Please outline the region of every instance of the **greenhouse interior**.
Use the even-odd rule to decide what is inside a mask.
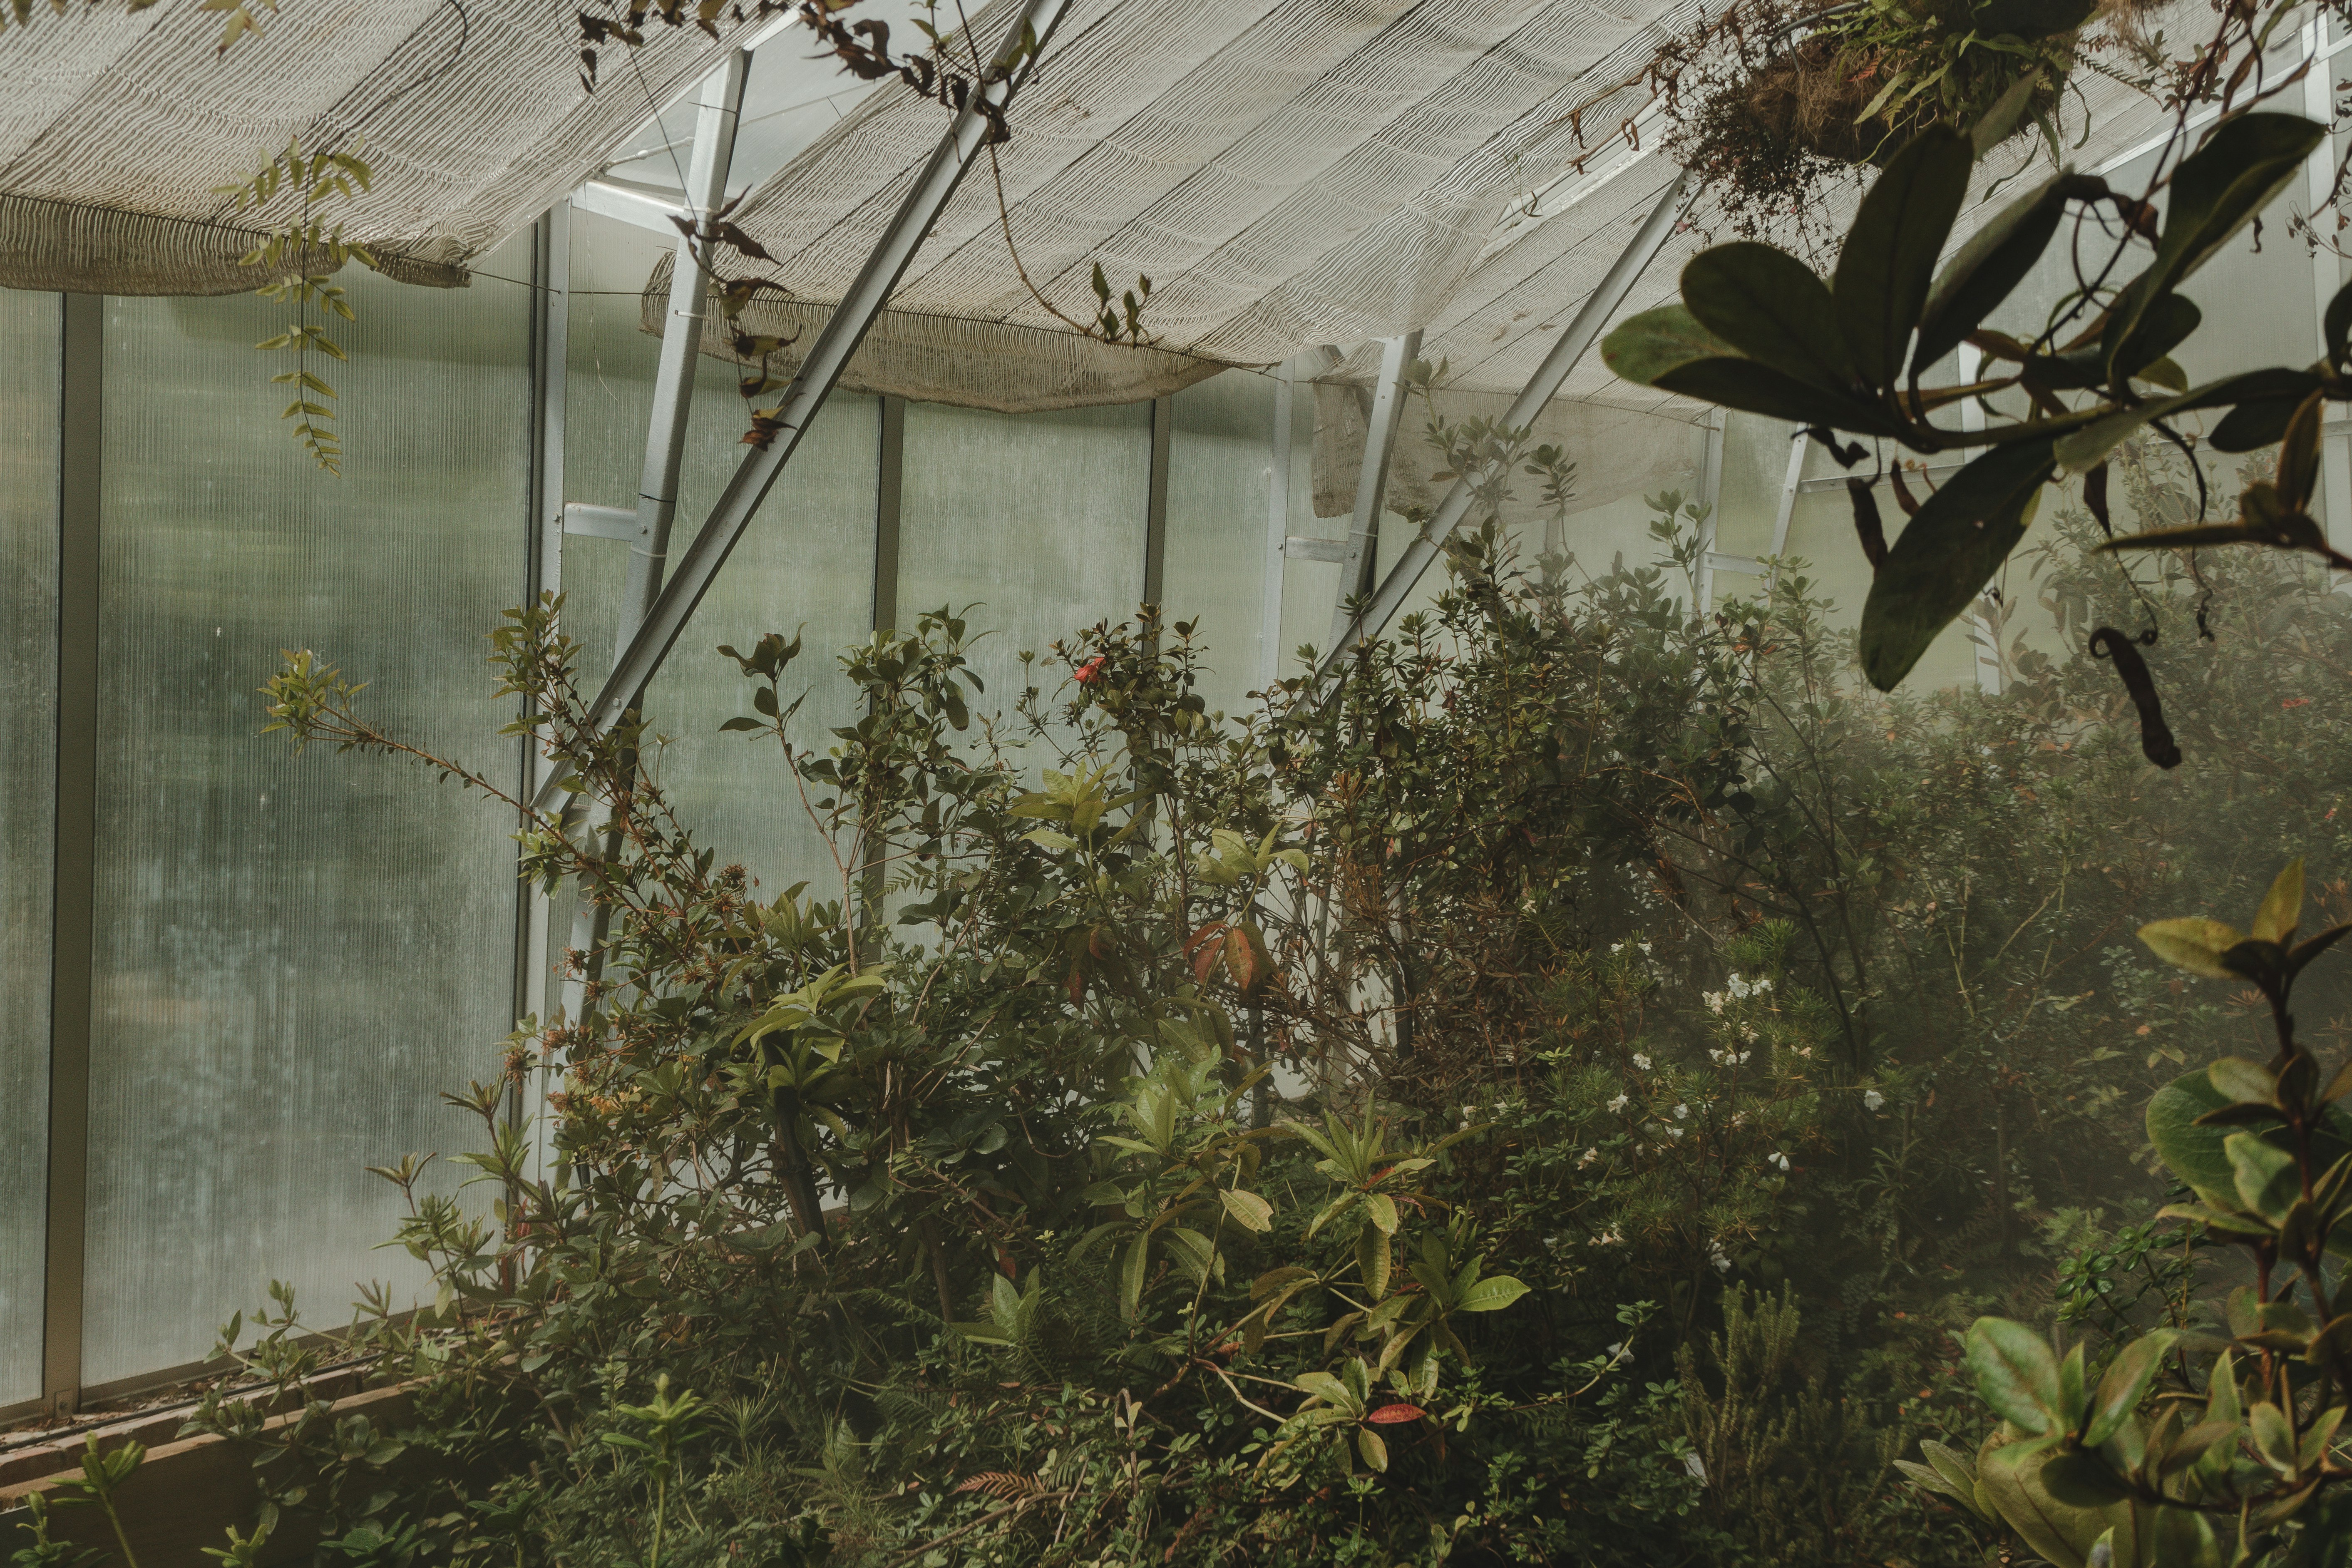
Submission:
[[[0,1544],[12,1568],[1622,1564],[2352,1568],[2352,20],[2350,0],[16,0],[0,13]]]

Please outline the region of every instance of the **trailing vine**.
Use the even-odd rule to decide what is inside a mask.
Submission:
[[[342,222],[329,220],[331,204],[350,201],[371,186],[373,173],[357,150],[305,152],[296,139],[248,179],[216,192],[234,198],[238,212],[264,207],[283,189],[299,193],[298,212],[240,258],[242,263],[274,274],[256,292],[295,310],[287,330],[255,345],[258,351],[291,353],[293,367],[269,378],[294,392],[280,418],[292,421],[292,434],[323,469],[340,476],[342,450],[340,436],[332,427],[337,392],[310,367],[313,352],[341,363],[349,357],[324,323],[326,319],[357,320],[344,289],[331,280],[331,273],[353,259],[374,270],[378,260],[367,246],[344,237]],[[311,320],[314,306],[321,321]]]

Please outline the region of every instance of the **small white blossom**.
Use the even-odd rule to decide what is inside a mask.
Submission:
[[[1719,1243],[1710,1244],[1710,1252],[1709,1260],[1719,1273],[1727,1273],[1731,1266],[1731,1260]]]
[[[1644,941],[1637,944],[1639,951],[1646,957],[1651,954],[1653,945],[1650,942]]]
[[[1708,992],[1703,994],[1705,1003],[1711,1012],[1720,1014],[1724,1009],[1727,999],[1726,994],[1719,992]]]
[[[1588,1148],[1583,1152],[1578,1163],[1578,1168],[1584,1168],[1594,1163],[1598,1157],[1597,1148]]]
[[[1769,1163],[1785,1173],[1791,1169],[1790,1163],[1785,1152],[1774,1152]]]
[[[1663,1130],[1669,1138],[1678,1141],[1682,1134],[1683,1131],[1680,1127],[1665,1126]]]
[[[1612,1228],[1591,1238],[1591,1246],[1610,1246],[1622,1244],[1622,1237],[1616,1229]]]
[[[1632,1058],[1633,1064],[1639,1069],[1645,1071],[1650,1070],[1652,1067],[1651,1059],[1644,1054],[1636,1053]]]
[[[1674,1109],[1674,1115],[1678,1120],[1687,1120],[1689,1109],[1687,1104],[1677,1104]]]
[[[1622,1112],[1629,1102],[1629,1097],[1622,1092],[1608,1102],[1607,1109],[1613,1113]]]
[[[1885,1102],[1885,1097],[1878,1091],[1874,1089],[1864,1092],[1864,1102],[1867,1110],[1874,1112],[1882,1109]]]

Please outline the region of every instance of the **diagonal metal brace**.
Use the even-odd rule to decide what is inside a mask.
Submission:
[[[1685,172],[1679,174],[1663,194],[1632,244],[1622,253],[1504,416],[1504,424],[1512,428],[1528,427],[1565,381],[1675,228],[1697,192]],[[1361,611],[1320,658],[1318,674],[1329,674],[1360,642],[1377,639],[1398,613],[1426,570],[1442,554],[1444,542],[1466,517],[1476,495],[1472,475],[1456,477],[1438,508],[1403,552]]]
[[[589,721],[597,734],[610,733],[638,701],[804,435],[980,150],[991,125],[978,100],[1002,111],[1033,71],[1036,58],[1071,0],[1026,0],[993,58],[1009,62],[1032,37],[1034,43],[1016,71],[983,89],[960,110],[907,195],[883,237],[812,347],[776,411],[777,427],[768,444],[747,455],[618,658],[590,710]],[[560,802],[570,773],[558,768],[540,788],[532,806],[544,813]]]

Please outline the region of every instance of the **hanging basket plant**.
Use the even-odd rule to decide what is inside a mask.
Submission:
[[[2131,22],[2152,0],[1869,0],[1825,6],[1759,0],[1722,14],[1666,65],[1677,123],[1674,150],[1680,162],[1707,182],[1737,222],[1748,229],[1803,212],[1817,184],[1883,161],[1919,132],[1934,125],[1977,127],[1991,116],[2004,139],[2039,132],[2055,146],[2067,78],[2092,54],[2136,36]]]

